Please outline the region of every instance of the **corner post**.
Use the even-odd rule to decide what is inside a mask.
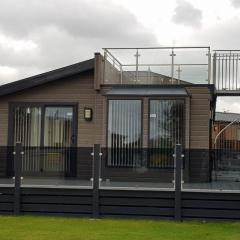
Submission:
[[[14,175],[15,175],[14,179],[15,184],[14,201],[14,213],[15,215],[19,215],[21,210],[20,211],[21,199],[21,177],[22,159],[22,155],[24,154],[22,144],[21,142],[17,142],[16,145],[15,151],[13,152],[14,156]]]
[[[181,221],[181,199],[182,181],[182,156],[183,158],[182,152],[182,148],[181,144],[176,144],[175,149],[174,159],[175,161],[175,170],[174,174],[175,180],[175,220]]]
[[[92,152],[93,158],[93,211],[92,213],[94,218],[98,218],[99,216],[99,179],[100,175],[99,173],[101,156],[102,156],[100,145],[101,144],[94,144],[93,153]]]

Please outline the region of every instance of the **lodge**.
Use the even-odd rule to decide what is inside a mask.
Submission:
[[[216,178],[217,171],[228,172],[227,163],[225,169],[220,168],[216,159],[221,152],[218,148],[218,139],[214,133],[215,108],[218,96],[239,94],[238,79],[235,72],[223,77],[222,73],[238,67],[236,54],[227,51],[228,57],[217,51],[212,53],[209,47],[171,47],[163,48],[104,49],[103,54],[95,53],[93,58],[85,61],[0,86],[0,190],[14,187],[14,177],[16,173],[16,145],[20,144],[22,150],[20,171],[22,194],[27,198],[31,194],[31,201],[40,204],[32,195],[65,196],[62,205],[68,202],[66,195],[84,194],[92,197],[92,190],[100,189],[100,193],[127,197],[126,193],[120,192],[126,190],[132,196],[131,190],[135,191],[137,197],[152,200],[155,195],[161,200],[168,190],[169,206],[166,214],[150,209],[146,215],[173,216],[173,193],[176,188],[175,176],[176,164],[174,156],[176,145],[181,145],[183,155],[182,162],[182,189],[189,191],[240,191],[239,183],[232,179],[223,182]],[[42,204],[40,210],[26,202],[23,205],[23,212],[61,212],[52,205],[45,208]],[[100,159],[94,165],[94,154],[96,145],[100,148]],[[66,213],[83,213],[82,211],[68,210],[64,207],[62,211]],[[112,209],[109,214],[118,215],[116,208]],[[132,215],[145,215],[141,211],[137,213],[134,209]],[[123,215],[132,214],[125,209]],[[88,201],[88,213],[91,205]],[[152,195],[145,191],[152,190]],[[74,192],[77,188],[83,191]],[[211,215],[215,219],[215,213]],[[228,64],[218,64],[223,62]],[[204,196],[208,199],[209,195]]]

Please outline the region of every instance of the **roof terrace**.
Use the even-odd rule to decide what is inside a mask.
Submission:
[[[159,85],[178,84],[210,84],[211,62],[211,58],[210,47],[161,47],[157,48],[104,48],[104,84],[155,84]]]

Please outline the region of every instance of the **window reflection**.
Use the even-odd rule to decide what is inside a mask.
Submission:
[[[175,144],[183,144],[183,135],[184,113],[183,115],[184,101],[182,100],[150,100],[150,125],[149,158],[149,163],[150,167],[155,167],[164,168],[173,167],[173,163],[174,164],[172,155],[173,153]]]

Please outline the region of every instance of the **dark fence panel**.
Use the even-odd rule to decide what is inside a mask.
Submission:
[[[112,216],[135,217],[150,217],[167,218],[169,219],[174,218],[174,192],[168,191],[164,192],[140,191],[130,191],[100,190],[100,215],[105,216]]]
[[[174,219],[174,209],[175,198],[174,191],[163,191],[107,190],[100,190],[99,195],[99,217],[106,217],[144,218]],[[39,188],[23,188],[21,192],[21,214],[42,215],[80,216],[91,217],[93,213],[92,200],[93,199],[92,190],[76,189],[61,189]],[[181,213],[182,219],[202,219],[209,220],[213,219],[232,220],[240,220],[240,193],[188,192],[182,192]],[[14,214],[14,188],[2,187],[0,190],[0,214]]]
[[[41,189],[35,188],[22,188],[21,209],[21,214],[40,214],[65,215],[90,216],[92,213],[92,190],[66,189],[51,189],[39,188]]]
[[[192,192],[182,192],[182,217],[185,219],[193,218],[202,219],[240,219],[240,193],[222,193]]]
[[[0,214],[13,214],[14,208],[14,188],[6,188],[8,187],[1,188],[0,186]]]

